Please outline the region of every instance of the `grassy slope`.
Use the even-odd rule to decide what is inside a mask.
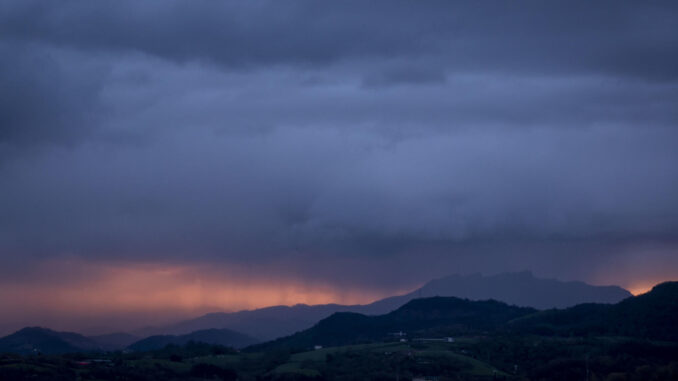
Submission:
[[[347,353],[354,353],[358,354],[364,351],[376,353],[382,353],[386,356],[403,351],[411,351],[414,358],[420,361],[447,361],[452,360],[465,365],[465,369],[462,373],[478,376],[490,377],[495,374],[502,376],[507,374],[497,370],[491,365],[460,353],[460,347],[453,343],[439,343],[421,344],[423,348],[412,349],[409,344],[395,342],[389,343],[365,344],[326,348],[318,350],[303,352],[292,355],[288,362],[277,367],[272,373],[297,373],[312,376],[320,375],[319,371],[309,367],[305,369],[304,364],[325,362],[328,354]]]

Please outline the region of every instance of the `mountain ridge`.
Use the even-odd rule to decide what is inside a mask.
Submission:
[[[130,344],[127,348],[134,351],[145,351],[161,349],[168,345],[184,345],[192,341],[208,344],[218,345],[236,348],[240,348],[252,345],[260,342],[253,338],[238,332],[227,329],[207,329],[189,333],[185,335],[156,335],[145,338]]]
[[[429,336],[436,338],[464,335],[480,335],[491,334],[516,335],[533,334],[551,336],[579,337],[600,336],[624,336],[645,339],[678,342],[678,327],[675,323],[675,318],[678,314],[678,282],[665,282],[656,286],[648,293],[628,298],[614,304],[602,304],[586,303],[567,308],[542,311],[527,307],[518,307],[494,300],[476,301],[454,297],[435,297],[415,299],[396,310],[384,315],[370,316],[354,313],[336,313],[322,320],[309,329],[278,339],[246,348],[251,351],[284,349],[294,351],[308,350],[316,346],[336,346],[358,344],[369,342],[394,340],[393,332],[397,332],[398,337],[412,338]]]
[[[80,334],[71,332],[60,332],[41,327],[26,327],[0,339],[0,353],[5,352],[24,354],[33,354],[37,353],[50,354],[56,354],[87,351],[96,351],[101,349],[99,345],[94,341]]]
[[[678,331],[676,321],[678,314],[678,281],[664,282],[654,286],[649,292],[625,299],[616,304],[609,305],[601,304],[582,304],[563,310],[547,310],[512,322],[513,326],[520,330],[530,333],[560,335],[589,335],[593,334],[608,335],[631,336],[656,340],[678,341]]]
[[[615,303],[633,295],[619,286],[594,286],[583,282],[573,281],[564,282],[555,279],[539,278],[527,271],[512,273],[505,273],[488,276],[478,274],[466,275],[452,275],[432,280],[410,293],[389,297],[364,305],[346,305],[334,304],[312,305],[299,304],[292,306],[271,306],[258,309],[233,312],[216,312],[162,327],[153,327],[132,331],[139,336],[147,336],[165,334],[185,334],[193,331],[210,328],[226,328],[235,330],[264,341],[292,334],[311,327],[319,321],[337,312],[353,312],[369,315],[381,315],[397,309],[411,300],[426,296],[453,296],[475,300],[493,299],[514,305],[540,309],[563,308],[583,303],[594,302]]]
[[[387,314],[372,316],[348,312],[336,313],[322,320],[309,329],[265,343],[254,345],[246,350],[253,351],[284,349],[295,351],[305,350],[317,346],[336,346],[356,344],[367,342],[392,340],[396,337],[403,337],[411,338],[414,333],[429,334],[436,337],[445,336],[455,336],[463,334],[480,334],[497,329],[508,321],[535,313],[535,308],[511,306],[505,303],[492,300],[474,301],[452,297],[438,297],[416,299]]]

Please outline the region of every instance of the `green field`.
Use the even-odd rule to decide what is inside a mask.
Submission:
[[[227,380],[231,381],[332,380],[409,380],[416,378],[447,380],[564,380],[581,379],[589,371],[591,379],[660,380],[678,379],[678,346],[673,343],[639,340],[621,337],[593,337],[589,338],[528,336],[461,337],[454,342],[388,342],[331,347],[292,353],[283,350],[264,352],[238,352],[230,349],[202,344],[167,347],[158,351],[135,353],[80,354],[43,356],[0,355],[0,380],[58,381],[63,380]]]

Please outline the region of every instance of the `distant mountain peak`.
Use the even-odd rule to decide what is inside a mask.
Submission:
[[[0,338],[0,352],[9,352],[26,354],[38,352],[48,354],[55,354],[72,352],[93,351],[100,349],[99,345],[95,342],[82,335],[71,332],[60,332],[41,327],[25,327],[10,335]]]
[[[529,269],[524,271],[484,276],[480,274],[462,275],[453,275],[435,279],[427,283],[419,289],[406,296],[410,297],[454,296],[476,300],[493,299],[516,305],[533,307],[539,309],[564,308],[583,303],[616,303],[633,295],[619,286],[595,286],[579,281],[566,282],[555,279],[542,278],[536,277]]]
[[[586,302],[605,303],[616,303],[630,296],[629,292],[617,286],[594,286],[581,282],[564,282],[553,279],[538,278],[529,270],[485,276],[479,273],[468,275],[455,274],[432,280],[419,289],[404,295],[390,297],[365,305],[341,305],[335,304],[313,305],[299,304],[292,306],[274,306],[251,310],[228,313],[212,313],[166,327],[135,332],[140,336],[147,336],[163,334],[183,334],[209,328],[228,328],[262,340],[269,340],[309,328],[314,324],[336,312],[354,312],[369,315],[377,315],[391,312],[415,298],[441,296],[465,298],[471,300],[486,300],[491,299],[514,305],[540,309],[563,308]]]

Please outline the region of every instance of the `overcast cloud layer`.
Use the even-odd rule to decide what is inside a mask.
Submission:
[[[0,16],[0,277],[28,277],[32,263],[68,256],[87,261],[117,261],[238,264],[269,274],[396,288],[448,273],[529,269],[563,278],[628,284],[627,277],[665,278],[678,276],[678,54],[678,7],[675,2],[476,2],[284,1],[42,2],[2,1]]]

